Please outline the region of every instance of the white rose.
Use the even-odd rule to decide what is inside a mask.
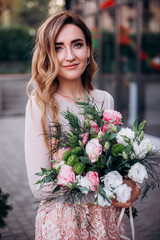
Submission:
[[[66,163],[62,160],[63,161],[58,162],[60,163],[54,164],[54,168],[57,169],[61,166],[65,164]]]
[[[133,132],[130,128],[122,128],[117,134],[116,138],[118,143],[120,143],[125,146],[127,146],[128,143],[124,141],[124,140],[122,136],[125,136],[131,140],[129,141],[133,141],[133,140],[135,136],[134,130]]]
[[[91,140],[86,144],[86,148],[85,148],[87,155],[88,153],[89,158],[91,161],[93,163],[97,161],[98,161],[99,155],[101,155],[102,151],[102,145],[100,144],[98,139],[96,138],[95,138]]]
[[[138,162],[134,164],[129,171],[128,176],[130,178],[139,183],[142,183],[145,178],[148,178],[148,176],[145,166],[144,166]]]
[[[78,180],[78,184],[79,186],[88,188],[88,192],[87,190],[82,192],[86,194],[89,192],[90,184],[90,182],[88,180],[86,176],[85,177],[78,175],[77,177],[76,175],[76,180]]]
[[[142,149],[142,146],[140,150],[140,144],[139,146],[137,142],[133,142],[133,148],[135,152],[134,151],[131,155],[131,159],[132,159],[136,158],[141,159],[145,157],[147,153],[147,149],[146,148]]]
[[[101,180],[105,182],[104,183],[105,187],[110,186],[108,187],[115,188],[123,183],[123,179],[121,175],[120,175],[118,171],[112,171],[110,172],[104,176],[103,180]]]
[[[111,190],[107,187],[103,188],[104,192],[105,190],[106,196],[109,200],[110,198],[110,202],[106,199],[102,198],[104,197],[99,194],[98,195],[98,205],[103,206],[101,207],[107,206],[111,206],[112,202],[111,199],[114,198],[113,192],[111,192]]]
[[[114,192],[116,195],[117,200],[118,202],[125,203],[130,199],[131,195],[132,188],[128,187],[126,184],[123,184],[119,186],[114,190]]]
[[[153,145],[150,141],[149,139],[144,139],[140,142],[139,146],[137,142],[133,142],[133,146],[135,153],[134,152],[131,156],[132,159],[135,157],[139,159],[144,159],[148,153],[150,153],[152,151]]]
[[[145,148],[147,150],[147,154],[151,152],[153,148],[153,145],[149,139],[145,139],[141,141],[140,144],[140,150],[143,151],[144,151]]]

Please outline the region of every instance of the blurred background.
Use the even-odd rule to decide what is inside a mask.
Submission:
[[[43,21],[50,15],[65,9],[69,9],[81,16],[92,32],[94,47],[94,54],[99,70],[94,80],[94,84],[97,88],[105,90],[111,93],[115,100],[115,109],[119,111],[123,114],[123,121],[127,126],[131,126],[138,115],[140,120],[147,119],[146,132],[153,141],[156,146],[160,148],[160,36],[160,0],[39,0],[0,0],[0,151],[0,187],[4,193],[0,192],[0,209],[6,209],[1,216],[7,225],[4,229],[0,230],[2,239],[11,240],[17,239],[21,240],[26,239],[34,239],[34,221],[37,205],[30,192],[27,180],[24,157],[24,141],[25,107],[27,102],[26,87],[31,75],[31,67],[32,51],[34,46],[36,31]],[[137,240],[156,240],[160,239],[160,209],[158,200],[160,196],[159,189],[152,192],[146,201],[136,203],[139,208],[139,216],[136,221]],[[8,199],[5,193],[10,193]],[[11,204],[13,209],[9,210]]]

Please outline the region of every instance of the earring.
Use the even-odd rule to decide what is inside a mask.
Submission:
[[[88,57],[87,60],[87,65],[89,65],[90,61],[90,57]]]

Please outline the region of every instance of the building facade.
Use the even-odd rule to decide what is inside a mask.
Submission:
[[[160,93],[160,0],[98,0],[75,0],[70,3],[71,10],[82,17],[92,32],[95,58],[97,62],[99,70],[95,80],[95,85],[99,88],[110,92],[113,96],[115,100],[115,108],[120,111],[123,115],[124,122],[128,125],[132,125],[134,120],[138,115],[140,120],[147,119],[146,132],[160,137]]]

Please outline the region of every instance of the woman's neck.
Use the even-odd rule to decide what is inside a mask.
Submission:
[[[68,81],[67,82],[63,82],[63,83],[61,82],[59,83],[59,87],[56,93],[71,100],[74,100],[76,98],[84,98],[86,93],[86,89],[83,86],[80,80],[80,82],[72,82],[74,81],[70,82]]]

